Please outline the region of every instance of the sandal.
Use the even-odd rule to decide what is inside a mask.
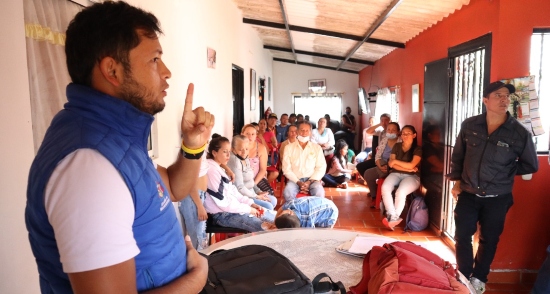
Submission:
[[[343,183],[344,184],[340,184],[336,187],[342,189],[347,189],[347,184]]]

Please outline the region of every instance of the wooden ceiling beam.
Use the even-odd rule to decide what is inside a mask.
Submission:
[[[372,25],[367,32],[361,41],[356,44],[353,49],[349,52],[344,60],[338,65],[337,70],[339,70],[346,61],[361,47],[380,26],[395,10],[403,0],[392,0],[386,9],[377,19]]]
[[[291,34],[290,33],[289,25],[287,16],[283,1],[284,0],[279,0],[279,3],[283,19],[285,28],[289,41],[294,59],[296,63],[298,62],[297,57],[294,46]]]
[[[315,34],[333,37],[352,40],[357,41],[363,41],[364,36],[359,36],[318,29],[292,25],[289,25],[289,30],[294,31]],[[280,24],[280,23],[258,20],[247,18],[243,18],[243,23],[273,28],[282,29],[286,29],[285,24]],[[403,43],[396,42],[378,39],[373,38],[369,38],[365,41],[368,43],[386,46],[398,48],[405,48],[405,44]]]
[[[305,51],[301,50],[294,50],[294,53],[299,54],[313,56],[326,58],[338,60],[343,60],[346,58],[345,57],[333,55],[314,52]],[[292,52],[292,49],[286,48],[267,45],[264,45],[263,48],[266,49],[285,52]],[[374,65],[373,61],[364,60],[360,59],[349,58],[348,61],[350,62],[369,65]]]
[[[317,64],[308,63],[290,60],[281,58],[273,58],[273,61],[283,62],[288,63],[301,65],[313,67],[326,69],[333,70],[337,70],[336,68],[328,66],[325,66]],[[343,69],[339,69],[338,71],[351,73],[356,74],[360,74],[358,73],[360,72],[351,70]]]

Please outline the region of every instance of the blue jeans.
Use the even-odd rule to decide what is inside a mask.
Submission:
[[[550,293],[550,246],[548,246],[546,252],[547,250],[548,255],[544,262],[539,270],[536,281],[533,288],[531,292],[533,294],[537,294]]]
[[[267,195],[267,196],[270,200],[269,201],[261,200],[256,198],[252,198],[255,204],[261,206],[270,210],[273,210],[274,208],[277,204],[277,198],[271,195]]]
[[[356,162],[359,163],[363,162],[367,158],[369,153],[370,153],[372,149],[371,147],[368,147],[366,148],[356,156]]]
[[[205,249],[208,245],[208,238],[206,232],[206,221],[199,221],[198,218],[197,207],[189,195],[179,202],[179,210],[182,217],[184,221],[185,227],[185,233],[190,236],[193,246],[198,250]],[[206,192],[199,190],[199,196],[203,204],[206,196]]]
[[[329,174],[325,174],[322,179],[323,182],[325,182],[325,186],[328,187],[336,187],[340,184],[347,182],[351,179],[345,175],[340,175],[342,176],[335,177]]]
[[[291,181],[288,181],[283,191],[283,195],[285,199],[285,201],[289,201],[296,198],[296,196],[300,190],[299,186],[295,183]],[[309,193],[311,196],[324,197],[325,197],[325,192],[322,185],[320,181],[316,181],[309,186]],[[300,181],[304,182],[308,180],[310,178],[301,178]]]
[[[407,195],[417,190],[420,185],[420,180],[418,176],[414,174],[409,174],[397,172],[392,172],[386,177],[381,189],[382,197],[387,216],[395,216],[399,217],[404,209]],[[395,186],[398,187],[395,193],[395,204],[393,200],[392,193]]]
[[[272,159],[271,154],[268,154],[268,159],[267,166],[276,165],[279,159],[279,157],[278,152],[274,152],[274,159]]]
[[[260,219],[265,222],[274,223],[275,218],[277,211],[275,210],[264,210],[264,212]]]
[[[468,277],[473,276],[483,282],[487,282],[487,277],[489,273],[491,264],[495,255],[500,236],[504,228],[505,218],[509,209],[513,204],[513,197],[511,193],[507,194],[503,194],[496,197],[479,197],[473,194],[463,191],[459,195],[457,203],[454,212],[456,229],[455,234],[456,245],[455,244],[458,269],[464,276]],[[478,228],[478,222],[480,231],[479,246],[474,258],[472,243],[472,237]]]
[[[262,225],[263,221],[259,218],[252,216],[248,213],[244,214],[224,212],[212,214],[214,224],[225,227],[237,228],[245,230],[250,232],[254,232],[263,231]]]

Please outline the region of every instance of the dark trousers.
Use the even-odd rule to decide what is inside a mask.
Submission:
[[[456,256],[458,267],[462,274],[468,278],[472,276],[486,283],[491,264],[495,255],[500,236],[503,230],[507,212],[513,204],[513,198],[511,193],[507,194],[503,194],[496,197],[480,197],[463,191],[459,196],[454,212],[456,229],[455,234],[455,240]],[[479,246],[474,259],[472,241],[472,237],[476,231],[478,222],[480,226]]]
[[[355,147],[354,143],[355,137],[355,133],[350,132],[346,132],[346,135],[345,140],[347,144],[350,149],[354,150],[354,154],[355,152]]]
[[[343,175],[335,177],[329,174],[325,174],[322,179],[325,184],[326,187],[337,187],[338,185],[343,183],[347,181],[345,175]]]
[[[356,167],[357,170],[360,175],[363,176],[366,170],[370,169],[371,168],[376,167],[376,164],[373,155],[373,158],[369,159],[357,164]]]

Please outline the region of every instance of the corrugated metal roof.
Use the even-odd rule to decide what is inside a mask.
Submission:
[[[269,46],[273,56],[276,60],[320,66],[349,71],[358,71],[371,64],[394,50],[405,47],[405,43],[446,17],[468,4],[470,0],[233,0],[243,13],[243,22],[248,23],[256,29],[265,46]],[[289,28],[288,33],[285,24],[285,19]]]

